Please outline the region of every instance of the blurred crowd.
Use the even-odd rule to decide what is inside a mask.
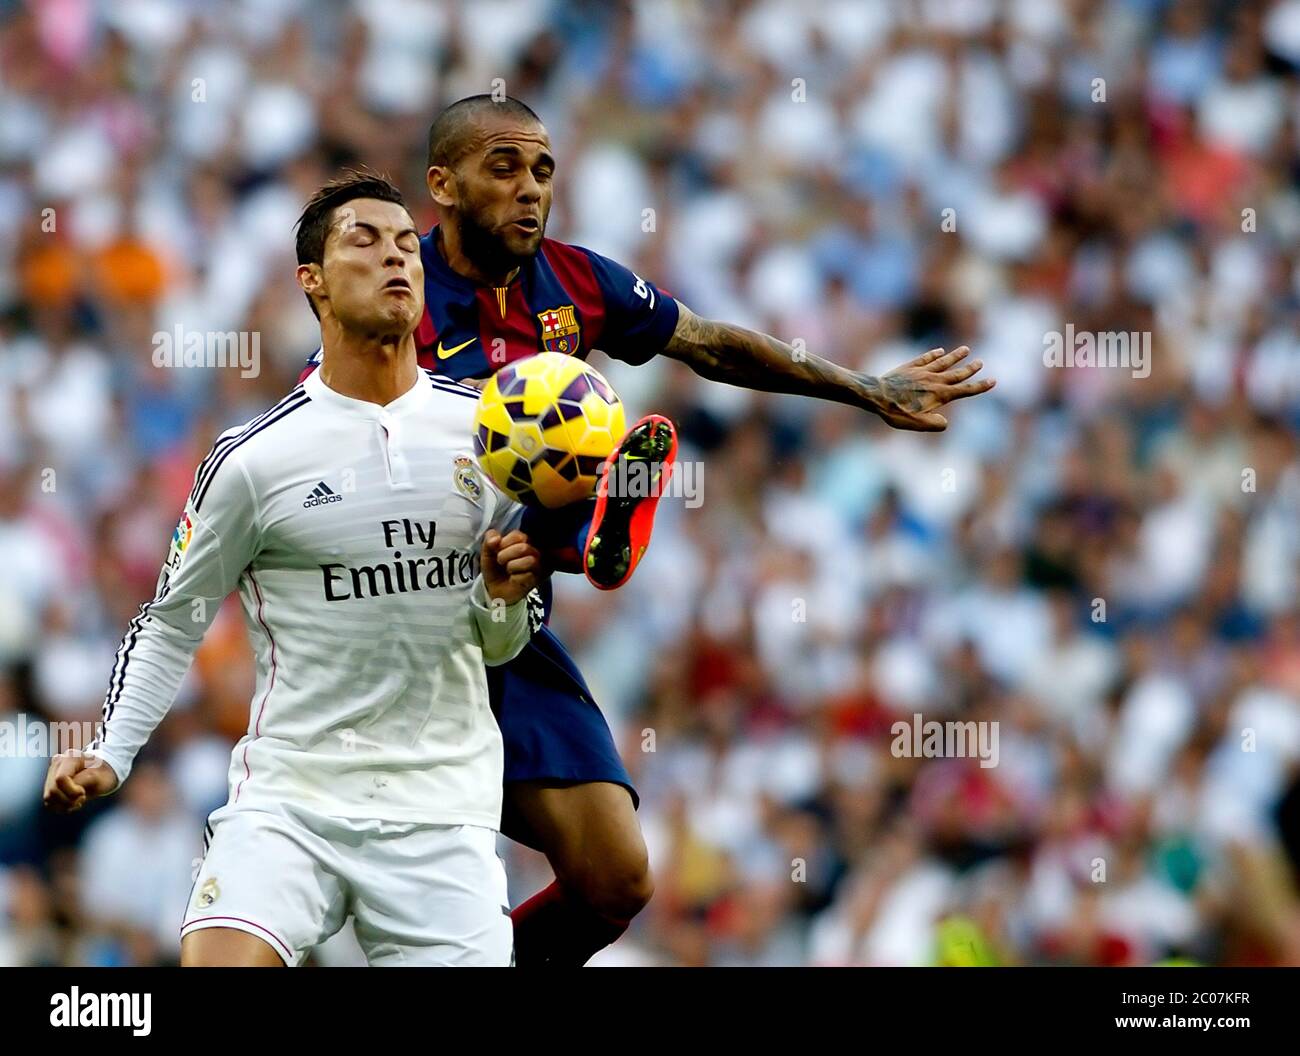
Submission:
[[[1300,255],[1300,1],[1128,0],[569,0],[222,0],[0,0],[0,722],[95,720],[123,629],[152,588],[195,467],[219,430],[249,418],[290,388],[318,333],[293,277],[292,225],[308,193],[343,165],[363,162],[398,179],[423,226],[432,219],[423,185],[425,129],[440,105],[498,84],[544,117],[560,164],[549,234],[623,260],[701,313],[761,329],[848,367],[879,373],[931,347],[970,344],[999,387],[954,409],[943,435],[894,434],[861,410],[710,385],[668,360],[634,368],[597,359],[634,413],[670,413],[701,473],[702,504],[666,501],[650,555],[628,587],[606,596],[571,576],[558,583],[554,627],[578,657],[636,779],[658,892],[626,936],[597,965],[1300,964]],[[0,964],[170,964],[206,813],[223,802],[230,745],[245,731],[253,672],[237,606],[229,603],[209,633],[177,703],[121,793],[68,819],[38,810],[45,758],[0,758]],[[176,328],[260,334],[260,373],[155,366],[154,335]],[[923,718],[998,724],[999,759],[900,757],[891,726]],[[1045,342],[1070,324],[1079,332],[1150,335],[1148,368],[1045,365]],[[502,841],[516,903],[550,880],[543,858]],[[318,953],[324,965],[356,960],[345,936]]]

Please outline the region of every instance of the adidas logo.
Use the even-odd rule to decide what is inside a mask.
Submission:
[[[303,504],[304,509],[344,500],[342,496],[333,492],[324,482],[320,482],[313,490]]]

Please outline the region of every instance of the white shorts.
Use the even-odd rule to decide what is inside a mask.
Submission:
[[[355,933],[370,966],[509,966],[513,959],[513,930],[509,915],[505,869],[496,852],[496,831],[482,826],[401,824],[325,818],[289,805],[276,812],[241,810],[213,815],[205,854],[188,901],[181,936],[209,926],[231,928],[261,937],[291,966],[300,964],[312,948],[338,932],[349,915],[354,917]]]

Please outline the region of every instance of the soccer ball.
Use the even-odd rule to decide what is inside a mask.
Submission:
[[[607,381],[594,368],[573,356],[548,351],[505,365],[492,376],[483,388],[474,424],[474,449],[481,467],[504,493],[520,503],[553,509],[594,496],[600,466],[625,434],[625,414],[621,401]]]

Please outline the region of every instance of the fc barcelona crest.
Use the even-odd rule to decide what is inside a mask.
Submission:
[[[538,313],[538,319],[541,324],[543,349],[547,351],[568,354],[577,352],[579,345],[580,326],[576,319],[574,305],[565,305]]]

